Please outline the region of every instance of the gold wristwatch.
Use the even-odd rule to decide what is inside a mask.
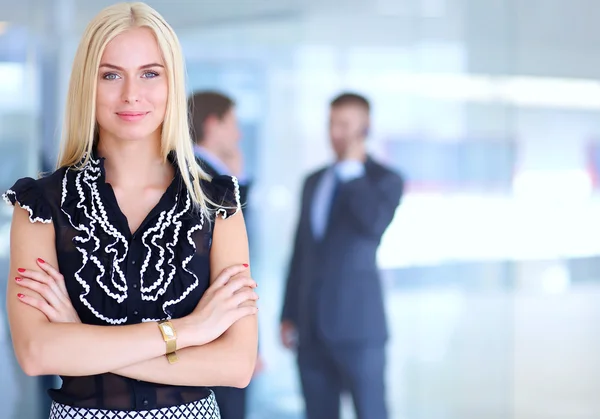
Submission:
[[[172,364],[178,361],[178,358],[176,352],[176,341],[177,337],[175,329],[172,323],[168,320],[163,320],[158,322],[158,325],[161,332],[164,340],[166,344],[166,356],[169,363]]]

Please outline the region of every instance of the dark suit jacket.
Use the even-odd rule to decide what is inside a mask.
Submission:
[[[357,341],[386,342],[388,335],[380,278],[376,263],[376,253],[383,234],[391,222],[402,197],[404,184],[401,176],[369,158],[365,164],[365,175],[341,185],[331,209],[331,214],[324,237],[319,240],[315,239],[311,226],[311,211],[315,189],[326,169],[322,169],[307,177],[303,188],[301,209],[287,281],[281,320],[289,320],[297,326],[300,342],[309,340],[317,334],[323,339],[336,343]]]

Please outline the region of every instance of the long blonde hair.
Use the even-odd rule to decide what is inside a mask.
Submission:
[[[177,164],[193,203],[205,215],[209,215],[208,204],[212,202],[204,193],[200,185],[200,179],[211,179],[196,163],[188,122],[184,59],[179,41],[173,30],[159,13],[143,2],[115,4],[104,9],[89,23],[80,42],[74,59],[67,98],[61,148],[57,164],[57,168],[84,165],[88,162],[96,140],[98,136],[96,120],[96,92],[99,67],[102,55],[107,44],[118,35],[132,28],[144,27],[152,31],[156,39],[164,60],[168,82],[168,97],[165,116],[162,127],[161,154],[166,162],[170,152],[175,152]]]

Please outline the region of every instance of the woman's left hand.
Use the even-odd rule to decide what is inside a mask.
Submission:
[[[62,274],[54,267],[41,259],[37,259],[37,263],[42,271],[28,270],[20,268],[18,271],[20,276],[15,278],[18,285],[22,286],[38,293],[42,298],[25,295],[20,293],[18,297],[22,302],[39,310],[47,317],[50,322],[57,323],[81,323],[77,313],[74,308],[70,300]]]

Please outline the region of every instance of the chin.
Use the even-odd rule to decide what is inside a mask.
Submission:
[[[161,124],[156,125],[156,124],[120,124],[116,127],[114,132],[120,137],[134,140],[147,138],[156,135],[160,135],[161,129]]]
[[[336,149],[334,149],[334,153],[337,159],[340,159],[344,154],[344,150]]]
[[[118,140],[127,141],[137,141],[146,140],[157,135],[160,136],[162,121],[158,121],[153,118],[140,121],[122,121],[117,118],[99,118],[98,123],[100,130],[100,135]]]
[[[158,130],[145,129],[141,129],[141,126],[140,129],[114,129],[113,134],[114,138],[129,142],[136,141],[142,141],[147,140],[155,136]]]

